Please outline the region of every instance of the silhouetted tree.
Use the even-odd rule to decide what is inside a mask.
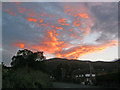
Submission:
[[[17,56],[13,56],[12,59],[11,66],[17,68],[15,67],[29,66],[36,66],[36,62],[45,60],[45,56],[43,56],[43,52],[38,51],[38,52],[33,53],[32,51],[25,49],[23,50],[18,50],[17,54],[15,55]]]

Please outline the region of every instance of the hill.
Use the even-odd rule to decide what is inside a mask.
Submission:
[[[98,74],[98,75],[103,73],[107,73],[116,72],[119,70],[120,70],[120,60],[115,61],[111,62],[96,61],[96,62],[87,61],[77,60],[73,59],[75,60],[72,59],[70,60],[62,58],[52,58],[45,61],[45,62],[48,70],[51,71],[56,69],[58,65],[62,64],[62,67],[67,69],[68,68],[73,70],[80,69],[82,71],[86,71],[86,73],[89,73],[90,69],[89,71],[90,67],[91,64],[92,72],[97,74]]]

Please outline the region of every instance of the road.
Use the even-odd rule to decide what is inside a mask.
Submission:
[[[90,86],[77,84],[69,83],[57,82],[53,82],[53,87],[56,88],[98,88],[95,86]]]

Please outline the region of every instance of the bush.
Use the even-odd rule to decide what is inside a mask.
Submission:
[[[27,68],[18,68],[14,70],[5,70],[4,68],[3,75],[3,80],[2,85],[3,83],[3,88],[45,88],[52,87],[52,85],[49,79],[49,76],[46,74],[40,71],[31,69],[32,68],[25,67]]]

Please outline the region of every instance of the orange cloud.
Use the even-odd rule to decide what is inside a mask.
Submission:
[[[100,45],[85,45],[85,43],[82,47],[82,45],[78,45],[77,47],[72,47],[74,48],[70,47],[69,49],[65,50],[62,49],[65,48],[69,45],[68,44],[63,42],[64,41],[59,41],[59,39],[55,37],[54,33],[56,32],[48,32],[49,38],[51,38],[47,41],[44,42],[43,40],[42,44],[38,45],[34,45],[30,46],[30,50],[36,50],[34,51],[40,50],[41,52],[41,50],[46,52],[49,53],[54,54],[58,57],[61,58],[65,57],[63,58],[73,59],[77,59],[86,54],[90,53],[94,53],[105,50],[106,49],[109,47],[114,46],[118,46],[118,41],[114,40],[111,41],[111,42]],[[17,43],[13,45],[15,45],[15,46],[20,48],[24,48],[25,44],[21,43]],[[47,40],[47,38],[45,39]]]
[[[24,8],[18,7],[18,8],[19,13],[23,13],[27,10]]]
[[[55,30],[51,31],[46,32],[49,33],[47,35],[49,36],[43,39],[45,40],[40,44],[42,45],[34,45],[30,48],[37,50],[41,50],[46,51],[46,52],[56,54],[54,53],[59,52],[63,51],[63,49],[66,45],[66,43],[62,42],[64,41],[61,41],[55,36],[56,34]],[[49,38],[49,39],[48,40],[48,38]]]
[[[16,2],[17,5],[21,4],[21,2]]]
[[[72,29],[68,30],[72,32],[73,30]]]
[[[9,13],[10,15],[15,16],[16,16],[16,12],[15,14],[14,12],[9,10],[10,9],[5,9],[4,11]]]
[[[33,18],[28,18],[28,19],[29,22],[34,21],[32,22],[37,22],[37,19]]]
[[[86,13],[82,13],[84,14],[79,13],[78,15],[82,18],[88,18],[88,14]]]
[[[44,22],[42,21],[44,20],[40,20],[40,23]]]
[[[78,27],[81,25],[75,21],[73,24],[74,25]]]
[[[23,48],[25,47],[25,44],[21,43],[14,43],[15,46],[22,49]]]
[[[59,29],[63,30],[63,27],[56,27],[56,29]]]
[[[63,57],[76,59],[81,56],[89,53],[93,53],[98,52],[102,50],[104,50],[109,47],[112,46],[117,46],[118,45],[118,41],[114,40],[113,40],[110,42],[102,45],[98,45],[94,46],[95,45],[88,46],[84,45],[86,46],[80,46],[73,48],[70,49],[66,52],[61,55]]]
[[[61,19],[57,21],[62,25],[69,25],[66,20],[65,18]]]

